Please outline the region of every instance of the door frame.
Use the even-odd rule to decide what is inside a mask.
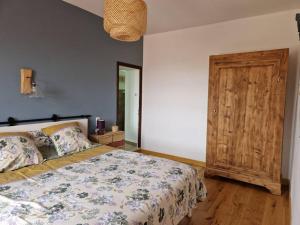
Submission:
[[[118,120],[119,102],[119,96],[118,92],[119,88],[119,70],[121,66],[140,70],[139,71],[139,77],[140,75],[139,84],[139,107],[138,116],[139,114],[138,123],[138,146],[136,147],[141,148],[141,139],[142,121],[142,89],[143,71],[143,67],[141,66],[136,65],[117,61],[117,68],[116,91],[116,124],[118,124]]]

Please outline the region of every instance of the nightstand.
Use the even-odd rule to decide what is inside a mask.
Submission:
[[[125,143],[125,135],[124,131],[119,131],[115,132],[106,132],[105,134],[101,135],[90,135],[90,139],[95,142],[100,144],[107,145],[113,147],[124,147]]]

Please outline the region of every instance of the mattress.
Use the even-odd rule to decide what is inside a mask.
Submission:
[[[202,178],[195,169],[185,164],[165,159],[148,156],[142,154],[114,149],[106,146],[102,146],[87,151],[49,161],[43,164],[29,167],[6,173],[0,174],[0,217],[1,225],[25,225],[29,224],[38,225],[50,224],[71,225],[144,225],[177,224],[196,207],[198,202],[206,198],[206,190]]]

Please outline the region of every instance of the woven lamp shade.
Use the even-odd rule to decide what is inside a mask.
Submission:
[[[104,28],[107,33],[109,33],[112,38],[122,41],[132,42],[137,41],[141,38],[146,31],[147,23],[147,7],[146,3],[142,0],[104,0]]]

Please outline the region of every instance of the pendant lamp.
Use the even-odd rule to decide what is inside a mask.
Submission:
[[[146,31],[147,23],[147,6],[144,0],[104,0],[104,28],[107,33],[109,33],[112,38],[121,41],[132,42],[137,41],[143,36]]]

